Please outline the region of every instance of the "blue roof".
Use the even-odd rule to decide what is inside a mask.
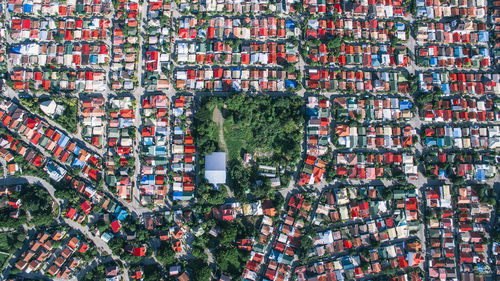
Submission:
[[[102,233],[102,237],[106,239],[104,240],[111,240],[114,236],[112,233],[106,232],[103,234]]]
[[[32,4],[25,4],[24,3],[23,8],[24,13],[32,13]]]
[[[174,127],[174,134],[183,134],[183,131],[181,127],[176,127],[178,126]]]
[[[400,110],[402,110],[411,109],[412,107],[412,103],[409,101],[401,101],[400,104]]]
[[[123,221],[128,216],[128,212],[120,207],[119,205],[118,207],[115,211],[115,216],[116,216],[118,220]]]
[[[57,168],[53,162],[49,159],[48,158],[45,166],[46,168],[49,172],[52,171],[56,170]]]
[[[76,145],[72,152],[76,155],[79,155],[80,153],[81,148],[77,146]]]
[[[150,137],[146,137],[143,139],[144,145],[148,146],[153,145],[153,138]]]
[[[450,94],[450,89],[449,84],[441,84],[441,88],[446,95]]]
[[[157,146],[155,151],[156,151],[155,155],[159,156],[164,155],[166,155],[166,147],[164,146]]]
[[[294,29],[295,27],[295,22],[290,20],[287,20],[285,24],[286,28],[290,29]]]
[[[439,81],[440,79],[439,78],[439,74],[436,72],[434,72],[432,73],[433,81]]]
[[[431,59],[430,57],[430,65],[432,66],[436,66],[438,62],[436,57],[432,57]]]
[[[485,48],[483,48],[479,50],[479,53],[483,56],[488,57],[489,55],[489,49]]]
[[[382,72],[381,75],[381,80],[385,81],[389,81],[389,73],[387,72]]]
[[[443,147],[445,146],[444,142],[444,138],[438,138],[437,141],[437,146],[439,147]]]
[[[181,191],[176,191],[174,192],[173,193],[173,200],[184,200],[185,198],[184,193]]]
[[[65,135],[61,135],[61,139],[58,141],[58,145],[64,148],[66,147],[70,139]]]
[[[311,116],[318,116],[318,110],[313,108],[306,108],[306,115]]]
[[[20,45],[16,46],[12,46],[11,48],[11,52],[13,53],[20,54],[20,49],[21,49]]]
[[[154,175],[143,175],[143,177],[141,179],[141,185],[147,185],[151,183],[151,181],[153,185],[154,183]]]
[[[487,31],[479,31],[478,36],[479,43],[480,42],[488,42],[489,38],[489,32]]]
[[[85,162],[78,160],[80,159],[75,159],[72,164],[72,167],[83,167],[85,164]]]
[[[426,138],[425,141],[426,145],[429,146],[435,146],[436,144],[436,140],[433,138]]]
[[[271,252],[269,259],[270,257],[270,259],[275,260],[277,261],[279,258],[281,253],[279,252],[275,249],[274,248]]]
[[[427,15],[427,11],[425,7],[418,7],[417,12],[417,16],[425,16]]]
[[[297,82],[293,80],[285,80],[285,83],[286,87],[296,88]]]
[[[341,261],[342,261],[342,265],[343,265],[345,270],[350,270],[354,269],[354,266],[351,261],[349,257],[343,257]]]
[[[486,271],[483,263],[476,263],[477,268],[479,272],[484,273]]]
[[[484,169],[477,169],[476,172],[476,180],[480,181],[484,181],[486,180],[485,171]]]
[[[447,178],[446,170],[442,169],[440,169],[438,173],[440,178]]]
[[[98,60],[97,55],[90,55],[89,59],[90,63],[94,63],[94,64],[98,62]]]

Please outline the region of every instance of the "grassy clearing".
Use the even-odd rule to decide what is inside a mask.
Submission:
[[[248,146],[248,141],[253,137],[251,131],[247,129],[236,126],[232,120],[226,119],[224,122],[224,139],[226,143],[228,150],[229,159],[241,159],[241,151],[249,151]]]

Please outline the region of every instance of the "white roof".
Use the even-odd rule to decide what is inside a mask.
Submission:
[[[205,177],[210,183],[215,185],[220,184],[226,184],[226,152],[214,152],[211,154],[205,154]]]

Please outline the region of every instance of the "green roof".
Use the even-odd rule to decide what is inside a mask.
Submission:
[[[205,43],[201,43],[197,45],[197,51],[201,53],[206,53],[207,49],[207,47]]]
[[[39,144],[40,146],[45,147],[48,143],[49,139],[45,136],[43,135],[40,139]]]
[[[367,137],[365,136],[359,136],[358,143],[360,147],[364,147],[367,146]]]
[[[64,46],[64,54],[72,54],[73,48],[73,44],[70,43],[66,43]]]
[[[393,198],[397,200],[404,199],[405,197],[405,192],[404,190],[396,189],[398,190],[393,190]]]
[[[107,185],[112,186],[116,186],[116,182],[117,182],[116,176],[112,175],[107,175],[106,177],[106,181]]]
[[[168,164],[168,161],[167,157],[155,157],[155,164],[158,165],[164,165]]]

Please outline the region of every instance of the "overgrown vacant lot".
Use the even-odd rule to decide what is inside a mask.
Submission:
[[[216,97],[203,97],[196,117],[197,125],[198,141],[202,154],[223,149],[219,137],[217,125],[213,120],[213,112],[216,107],[222,111],[223,119],[223,135],[226,142],[230,160],[242,159],[244,153],[248,153],[271,157],[275,162],[285,164],[297,161],[300,155],[300,145],[302,137],[302,125],[304,121],[302,111],[303,101],[297,96],[288,97],[248,96],[240,94],[236,94],[225,99]]]
[[[249,96],[241,94],[235,94],[226,98],[214,97],[203,97],[197,112],[195,120],[195,131],[197,144],[201,155],[215,151],[226,151],[228,155],[229,174],[231,178],[231,186],[235,191],[236,195],[241,192],[246,191],[259,179],[255,164],[252,168],[241,166],[245,154],[249,153],[257,164],[273,166],[294,166],[299,160],[301,151],[302,133],[304,119],[303,114],[303,100],[298,96],[282,97],[273,97],[261,95],[257,96]],[[263,187],[260,192],[253,190],[256,197],[262,196],[273,189]],[[213,114],[216,108],[222,112],[222,121],[219,114]]]
[[[206,124],[204,130],[199,130],[200,136],[204,138],[198,141],[203,148],[203,152],[210,152],[219,149],[220,141],[218,137],[217,125],[212,120],[212,113],[216,106],[221,110],[224,118],[223,129],[225,142],[226,142],[230,159],[242,159],[243,153],[248,153],[271,157],[276,163],[289,164],[297,161],[300,155],[300,145],[302,138],[302,125],[304,121],[302,113],[303,100],[298,97],[287,97],[251,96],[236,94],[224,99],[213,97],[202,98],[201,107],[197,115],[197,121]]]

